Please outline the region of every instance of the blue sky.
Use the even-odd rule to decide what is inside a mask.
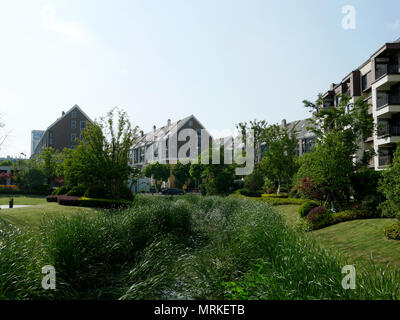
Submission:
[[[283,0],[277,1],[195,0],[141,0],[68,0],[50,1],[28,0],[1,0],[0,5],[0,110],[11,133],[6,145],[0,151],[0,156],[30,154],[30,130],[45,129],[63,112],[78,104],[93,119],[105,114],[111,107],[118,106],[128,111],[133,123],[148,131],[154,125],[163,126],[169,117],[174,120],[193,114],[216,135],[223,135],[234,129],[235,123],[256,118],[275,123],[285,118],[289,121],[306,118],[308,114],[301,102],[304,98],[313,100],[319,92],[326,90],[332,82],[337,82],[367,59],[383,43],[392,41],[400,37],[400,2],[395,0],[370,0],[347,1],[333,0]],[[353,5],[356,10],[356,30],[344,30],[341,25],[344,5]]]

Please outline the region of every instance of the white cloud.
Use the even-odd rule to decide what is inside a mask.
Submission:
[[[394,23],[389,24],[389,29],[392,29],[390,30],[396,31],[400,29],[400,20],[397,20],[393,22]]]
[[[72,42],[77,43],[84,42],[88,37],[87,31],[85,29],[82,25],[75,21],[60,21],[57,16],[55,8],[50,6],[46,6],[41,9],[42,22],[42,26],[47,29],[62,35]]]

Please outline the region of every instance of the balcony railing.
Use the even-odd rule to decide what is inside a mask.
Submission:
[[[376,79],[378,79],[383,76],[387,74],[395,74],[399,73],[399,67],[398,65],[388,64],[378,64],[376,70]]]
[[[379,93],[377,97],[377,109],[379,109],[387,105],[400,105],[400,95],[394,95],[386,93]]]
[[[391,136],[400,136],[400,126],[396,125],[390,125],[387,123],[382,123],[378,124],[378,136],[379,138]]]
[[[380,155],[379,158],[379,166],[382,167],[383,167],[389,164],[392,164],[393,158],[393,156],[389,155]]]

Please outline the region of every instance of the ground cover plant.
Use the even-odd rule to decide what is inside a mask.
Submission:
[[[357,265],[357,290],[344,290],[340,284],[344,276],[341,272],[343,266],[354,263],[343,258],[333,251],[325,249],[308,234],[289,227],[282,216],[270,205],[262,201],[254,201],[243,198],[186,196],[173,198],[137,196],[131,208],[116,210],[103,210],[94,215],[78,214],[67,217],[51,217],[43,220],[38,229],[19,229],[6,221],[1,220],[0,279],[0,297],[4,299],[216,299],[394,299],[400,297],[400,275],[395,271]],[[57,272],[57,288],[54,292],[41,289],[41,268],[46,265],[53,265]]]

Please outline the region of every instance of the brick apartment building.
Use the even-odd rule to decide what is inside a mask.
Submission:
[[[369,113],[373,115],[375,125],[377,129],[371,137],[364,141],[362,151],[374,148],[376,155],[371,159],[370,166],[376,170],[384,169],[386,165],[391,163],[393,159],[393,154],[397,144],[400,140],[400,39],[391,43],[386,43],[370,56],[371,57],[358,68],[352,71],[338,84],[333,83],[330,88],[323,96],[324,107],[337,106],[340,101],[338,95],[342,94],[351,97],[351,104],[361,97],[370,104]]]
[[[92,121],[78,105],[76,105],[66,112],[62,112],[62,115],[42,133],[39,142],[35,143],[33,140],[31,143],[35,148],[32,155],[39,154],[44,147],[52,147],[56,150],[62,151],[65,148],[76,148],[81,135],[82,130],[86,128],[88,122],[92,124]],[[38,129],[33,131],[38,132]],[[31,137],[34,137],[33,133]]]

